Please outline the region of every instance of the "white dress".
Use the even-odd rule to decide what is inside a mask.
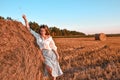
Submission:
[[[30,32],[35,36],[37,43],[39,47],[42,51],[42,53],[45,59],[45,64],[49,66],[50,68],[51,66],[52,72],[52,76],[55,77],[62,75],[63,73],[61,69],[58,61],[57,60],[56,54],[52,51],[55,50],[57,50],[57,48],[51,36],[47,39],[44,40],[41,36],[40,38],[40,35],[31,29],[30,28]],[[43,75],[48,76],[48,73],[45,67],[45,74]]]

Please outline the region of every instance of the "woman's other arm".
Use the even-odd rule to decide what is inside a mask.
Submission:
[[[53,39],[52,38],[51,36],[50,46],[55,53],[56,54],[58,61],[59,59],[59,55],[57,49],[57,48]]]

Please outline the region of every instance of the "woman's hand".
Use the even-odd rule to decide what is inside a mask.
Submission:
[[[53,50],[56,55],[57,60],[59,61],[59,55],[57,51],[58,50]]]
[[[30,27],[26,17],[27,16],[23,14],[22,16],[23,20],[24,18],[25,24],[28,30],[30,30]]]
[[[27,16],[23,14],[22,17],[24,20],[27,20],[26,17]]]

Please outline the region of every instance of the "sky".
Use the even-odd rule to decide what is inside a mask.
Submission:
[[[42,24],[46,24],[50,27],[56,26],[57,27],[61,29],[75,30],[78,31],[82,32],[86,34],[104,33],[109,34],[113,34],[120,33],[120,0],[1,0],[0,3],[0,16],[6,17],[10,17],[23,23],[24,24],[22,17],[22,13],[23,14],[27,15],[28,21],[36,22],[40,25]]]

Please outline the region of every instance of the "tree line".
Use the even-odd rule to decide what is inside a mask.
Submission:
[[[49,27],[50,33],[52,36],[69,36],[80,35],[85,36],[85,34],[81,32],[68,30],[66,29],[61,29],[55,26],[51,27]],[[30,27],[35,31],[36,31],[38,34],[39,30],[40,25],[38,23],[34,22],[29,22]],[[44,24],[43,23],[43,25],[44,25]]]
[[[65,29],[61,29],[55,26],[51,27],[49,27],[50,33],[52,36],[69,36],[80,35],[85,36],[85,34],[81,32],[76,31],[72,31]],[[31,22],[30,20],[29,24],[31,28],[32,29],[36,32],[39,33],[39,27],[42,25],[40,25],[36,22]],[[0,19],[11,20],[15,20],[10,17],[8,17],[5,19],[4,17],[0,16]],[[43,25],[44,25],[44,24],[43,23]]]
[[[67,37],[94,37],[94,34],[88,35],[87,35],[84,33],[77,31],[73,31],[65,29],[61,29],[55,26],[51,27],[49,27],[50,33],[52,36],[57,37],[59,36],[64,37],[64,36]],[[40,25],[36,22],[31,22],[30,20],[29,24],[31,28],[32,29],[36,32],[39,33],[39,27],[42,25]],[[118,34],[105,34],[109,37],[113,37],[116,36],[114,37],[120,36],[119,32]],[[0,15],[0,19],[9,20],[13,20],[13,21],[15,20],[10,17],[5,18],[1,16]]]
[[[10,17],[4,18],[5,17],[0,16],[0,19],[9,20],[14,20]]]

